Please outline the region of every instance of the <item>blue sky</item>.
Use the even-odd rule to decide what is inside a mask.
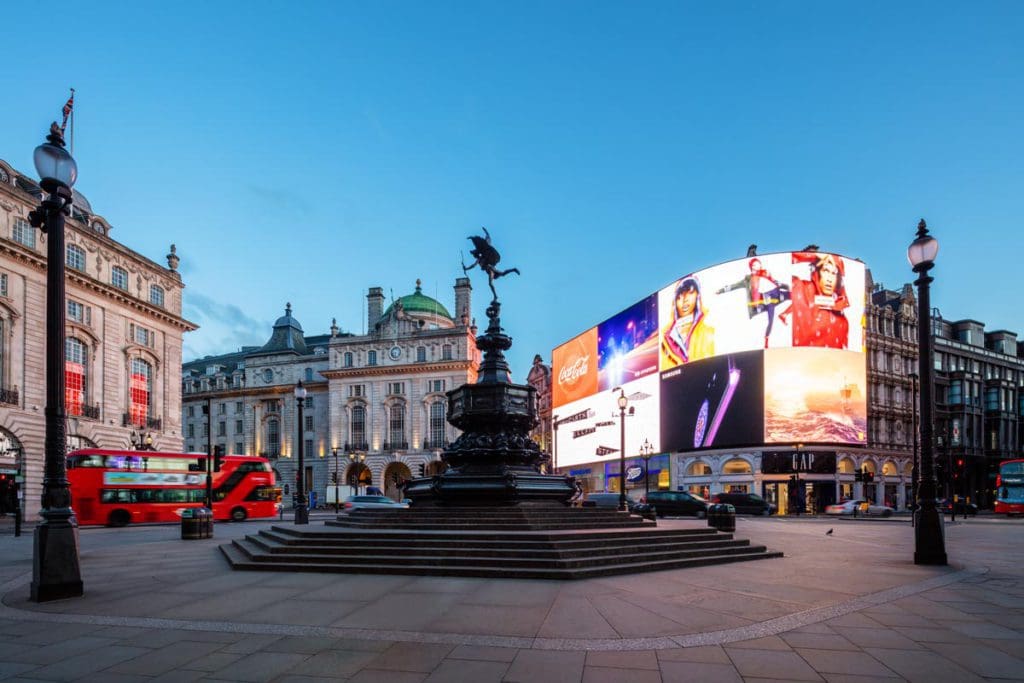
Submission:
[[[0,159],[31,172],[31,154],[72,87],[76,88],[75,156],[81,169],[78,188],[113,226],[115,238],[159,263],[175,242],[186,284],[184,315],[203,327],[185,338],[185,359],[265,342],[288,300],[307,333],[326,332],[334,317],[344,330],[363,331],[367,287],[409,294],[417,277],[449,307],[466,237],[488,226],[507,264],[523,271],[499,282],[505,326],[516,342],[510,354],[515,378],[524,379],[531,359],[691,270],[744,255],[751,242],[763,253],[801,248],[808,243],[866,261],[876,280],[895,288],[912,278],[904,253],[922,215],[940,241],[932,303],[949,319],[971,318],[1024,335],[1024,308],[1017,301],[1024,189],[1024,7],[1021,3],[753,2],[703,3],[182,2],[178,3],[17,3],[4,9],[5,67],[0,73]],[[487,283],[474,278],[474,315],[482,322]],[[48,40],[43,27],[61,21]]]

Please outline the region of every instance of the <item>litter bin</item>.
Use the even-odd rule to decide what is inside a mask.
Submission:
[[[195,513],[198,517],[200,521],[200,538],[208,539],[209,538],[213,538],[213,515],[211,510],[207,508],[198,508]]]
[[[317,506],[317,491],[310,491],[308,499],[309,505],[309,510],[315,510]]]
[[[201,519],[196,513],[203,508],[189,508],[182,511],[181,520],[181,539],[186,540],[202,539]]]
[[[734,532],[736,529],[736,524],[735,507],[730,504],[720,504],[716,506],[719,508],[716,517],[717,522],[716,527],[719,530],[725,532]]]
[[[707,508],[705,513],[708,527],[717,528],[719,511],[719,504],[710,504]]]

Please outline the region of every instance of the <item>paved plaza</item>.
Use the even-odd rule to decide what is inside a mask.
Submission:
[[[736,534],[785,553],[782,559],[571,582],[231,571],[216,545],[269,525],[269,521],[217,525],[215,540],[181,541],[176,526],[82,530],[81,551],[85,597],[40,605],[27,601],[33,537],[0,535],[0,681],[394,681],[542,682],[809,681],[1024,681],[1024,521],[982,517],[946,526],[950,567],[918,567],[912,564],[913,530],[907,520],[867,521],[740,518]],[[684,527],[702,524],[691,520],[668,520],[659,524]]]

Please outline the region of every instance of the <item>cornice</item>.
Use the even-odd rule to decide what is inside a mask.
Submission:
[[[381,377],[391,375],[419,375],[434,372],[473,370],[474,361],[468,360],[457,361],[380,366],[371,366],[367,367],[334,369],[321,371],[321,375],[329,379],[346,379],[366,377]]]
[[[276,397],[282,395],[294,395],[295,385],[273,385],[262,387],[247,387],[210,391],[192,392],[194,393],[182,392],[182,402],[195,401],[205,401],[209,399],[242,398],[263,398],[269,396]],[[320,382],[302,383],[309,393],[326,393],[329,388],[327,382]]]

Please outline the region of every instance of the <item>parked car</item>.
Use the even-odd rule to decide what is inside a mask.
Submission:
[[[825,508],[825,513],[831,515],[854,516],[876,516],[889,517],[894,513],[894,509],[888,506],[875,504],[862,499],[853,499],[838,504],[830,505]]]
[[[595,507],[609,509],[618,509],[620,501],[620,494],[612,492],[597,492],[586,495],[582,505],[585,507]],[[648,519],[654,519],[654,513],[651,507],[641,502],[636,501],[627,496],[626,501],[628,511],[633,514],[637,514]]]
[[[346,512],[356,509],[371,509],[373,508],[386,509],[409,508],[409,504],[404,502],[397,502],[385,496],[369,495],[357,495],[348,497],[343,505]]]
[[[643,501],[655,509],[657,516],[662,517],[669,515],[691,515],[701,518],[706,517],[708,501],[697,495],[682,491],[651,491]]]
[[[729,504],[734,506],[736,513],[741,514],[768,515],[776,513],[776,506],[766,501],[758,495],[749,493],[719,493],[712,496],[712,503],[719,504]]]
[[[938,500],[939,509],[945,514],[953,514],[953,509],[955,506],[955,514],[959,516],[967,515],[971,516],[975,516],[978,511],[977,505],[967,502],[963,500],[959,500],[954,503],[945,499]]]

